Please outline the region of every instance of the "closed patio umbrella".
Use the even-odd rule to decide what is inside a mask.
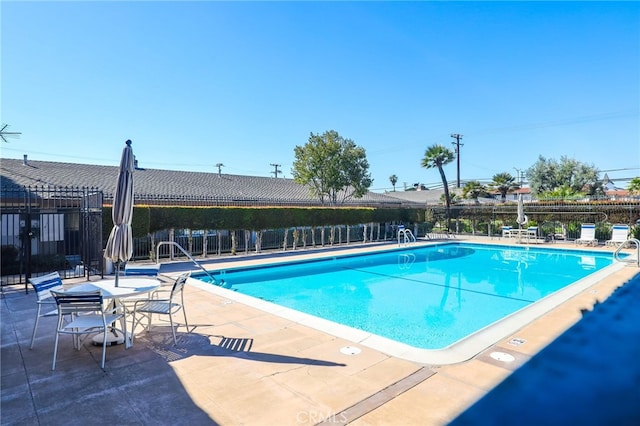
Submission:
[[[126,262],[132,257],[133,251],[132,232],[131,227],[134,199],[134,184],[133,180],[134,162],[134,158],[130,140],[127,140],[124,148],[122,154],[118,179],[113,200],[112,217],[114,226],[111,232],[105,247],[104,257],[116,263],[116,273],[115,278],[117,287],[121,262]]]
[[[519,194],[518,197],[517,216],[516,221],[520,226],[522,229],[522,225],[526,224],[528,220],[527,216],[524,213],[524,205],[523,198],[522,194]]]

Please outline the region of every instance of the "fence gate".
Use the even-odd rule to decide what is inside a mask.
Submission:
[[[24,283],[28,292],[27,281],[29,277],[43,275],[57,270],[63,278],[80,277],[94,275],[101,275],[103,271],[102,252],[102,217],[103,191],[91,188],[32,187],[2,188],[1,195],[1,273],[2,285]]]

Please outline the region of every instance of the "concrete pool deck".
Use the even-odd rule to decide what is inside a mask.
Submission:
[[[56,371],[50,371],[53,342],[53,317],[41,321],[34,350],[28,349],[35,311],[34,293],[24,294],[23,286],[4,286],[1,315],[1,424],[123,424],[172,424],[271,425],[275,424],[438,425],[450,423],[578,321],[596,304],[604,301],[614,290],[640,272],[637,267],[625,266],[562,304],[464,362],[438,366],[405,360],[240,303],[191,285],[185,289],[187,312],[192,333],[187,334],[184,327],[179,328],[179,345],[174,347],[169,326],[156,319],[152,333],[138,334],[133,349],[125,350],[121,345],[108,348],[105,372],[99,368],[100,348],[86,345],[78,352],[62,341]],[[230,259],[227,267],[281,258],[275,254],[268,258]],[[300,250],[300,254],[287,253],[289,258],[320,255]],[[361,349],[358,355],[341,352],[344,347]],[[224,267],[226,258],[210,263],[211,268]],[[555,244],[544,246],[574,248],[574,244]],[[372,250],[366,245],[348,250]],[[599,247],[594,251],[605,252],[611,248]],[[602,380],[607,380],[607,371],[602,369]],[[502,243],[499,239],[485,240],[490,243]]]

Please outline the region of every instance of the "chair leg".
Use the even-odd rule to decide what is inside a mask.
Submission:
[[[126,319],[124,315],[120,318],[121,325],[124,335],[124,339],[125,349],[129,349],[131,345],[131,340],[133,333],[133,329],[130,334],[127,332]]]
[[[131,343],[132,345],[135,337],[136,321],[136,314],[134,310],[132,318],[131,338]]]
[[[107,326],[105,326],[103,332],[102,354],[101,368],[104,370],[105,366],[106,356],[106,347],[107,335],[108,331]]]
[[[32,334],[30,349],[33,349],[36,335],[36,332],[39,322],[41,310],[41,305],[38,305],[37,309],[36,318]]]
[[[78,352],[81,348],[81,344],[83,340],[80,334],[77,334],[79,331],[78,327],[71,330],[75,333],[73,335],[72,333],[74,349],[76,349]]]
[[[138,326],[142,326],[148,333],[151,322],[151,313],[146,313],[134,312],[132,323],[131,337],[131,341],[133,344],[135,333],[135,331]],[[147,318],[147,326],[141,324],[144,318]]]
[[[187,329],[187,333],[191,333],[190,332],[189,328],[186,313],[186,311],[183,304],[182,308],[184,316],[186,329]]]
[[[59,338],[59,334],[56,329],[56,334],[55,339],[53,356],[52,367],[52,371],[56,370],[55,369],[57,354],[58,344]]]
[[[175,330],[174,325],[172,319],[172,314],[170,313],[169,312],[170,324],[173,336],[174,344],[174,346],[177,346],[177,342]]]

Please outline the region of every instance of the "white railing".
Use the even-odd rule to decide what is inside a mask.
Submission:
[[[197,261],[181,246],[177,243],[173,241],[162,241],[157,244],[156,251],[156,262],[159,262],[160,257],[160,247],[163,245],[169,245],[177,247],[181,252],[185,255],[198,267],[207,274],[212,281],[212,283],[216,284],[215,278]]]
[[[405,245],[409,244],[411,242],[415,242],[416,240],[415,236],[413,234],[410,230],[404,228],[404,226],[400,226],[399,228],[398,226],[398,244],[400,245],[404,244]]]
[[[636,266],[640,267],[640,240],[634,238],[630,238],[624,242],[616,249],[614,253],[614,257],[617,261],[631,263],[636,263]],[[626,257],[622,258],[620,255],[621,250],[625,247],[630,243],[634,243],[636,247],[635,259],[631,256]]]

